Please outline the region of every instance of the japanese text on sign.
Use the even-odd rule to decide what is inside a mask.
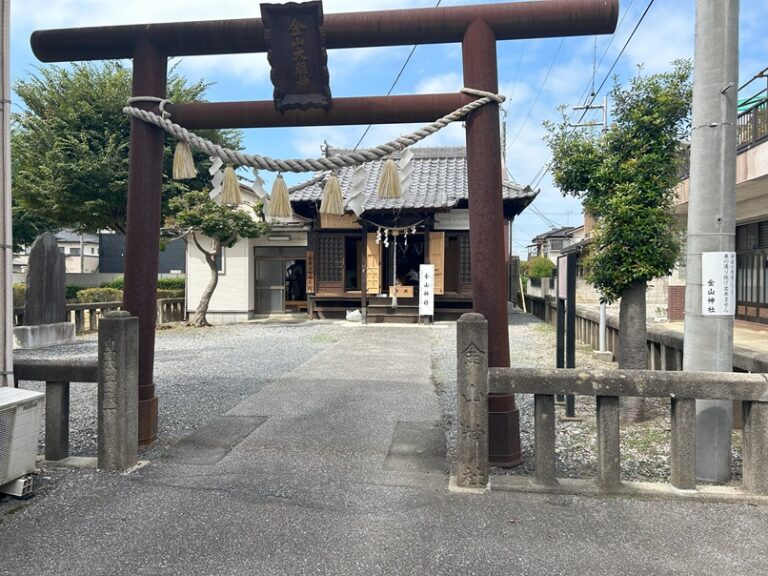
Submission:
[[[419,272],[419,315],[430,316],[434,315],[434,288],[435,266],[430,264],[421,264]]]
[[[265,27],[265,39],[268,49],[267,55],[271,68],[270,77],[275,88],[274,97],[276,109],[281,110],[319,108],[330,109],[332,105],[327,64],[327,58],[323,20],[322,1],[313,1],[300,3],[290,2],[286,4],[261,4],[262,19]]]
[[[731,316],[735,315],[736,300],[735,289],[736,267],[736,252],[704,252],[702,256],[702,316]]]

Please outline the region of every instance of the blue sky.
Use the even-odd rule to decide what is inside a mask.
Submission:
[[[500,90],[508,99],[504,106],[507,131],[506,162],[511,177],[520,184],[538,184],[542,193],[514,223],[514,251],[525,258],[525,247],[532,237],[555,226],[578,225],[582,222],[580,202],[560,195],[548,176],[539,178],[550,154],[542,139],[544,119],[557,120],[559,104],[581,104],[592,89],[593,68],[596,88],[601,84],[650,2],[651,6],[612,72],[625,79],[642,64],[646,73],[667,71],[673,59],[693,57],[695,0],[620,0],[619,26],[614,35],[499,42],[497,47]],[[29,39],[32,30],[120,24],[260,17],[259,4],[256,0],[130,0],[11,0],[11,80],[26,77],[40,64],[30,52]],[[210,101],[267,100],[273,96],[265,54],[184,58],[179,64],[179,72],[193,80],[201,78],[214,83],[207,94]],[[387,94],[412,47],[400,47],[336,50],[328,52],[331,86],[334,97]],[[340,147],[354,147],[366,126],[246,130],[245,151],[277,158],[318,157],[323,140]],[[462,85],[461,50],[458,44],[418,46],[392,93],[399,94],[458,91]],[[763,30],[768,18],[768,3],[764,0],[742,0],[740,22],[740,85],[768,65],[768,37]],[[378,0],[374,3],[349,0],[324,0],[325,13],[434,6],[438,0]],[[360,146],[373,146],[414,129],[410,125],[372,126]],[[463,145],[465,136],[458,122],[424,141],[423,145]],[[442,0],[441,6],[495,3],[466,0]],[[609,78],[597,100],[613,85]],[[763,88],[764,80],[744,91]],[[263,173],[269,187],[274,175]],[[598,111],[586,119],[599,120]]]

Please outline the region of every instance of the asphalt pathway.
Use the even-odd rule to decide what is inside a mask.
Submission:
[[[186,575],[503,575],[743,575],[764,574],[768,563],[768,506],[733,503],[647,500],[623,497],[548,496],[495,491],[483,496],[449,494],[438,400],[430,377],[431,331],[414,326],[355,326],[331,346],[249,396],[226,413],[191,434],[140,470],[124,476],[88,470],[70,472],[52,492],[0,517],[0,575]]]

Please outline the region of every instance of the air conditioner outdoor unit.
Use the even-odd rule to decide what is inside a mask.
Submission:
[[[20,478],[34,471],[45,396],[43,393],[9,387],[0,387],[0,491],[20,496],[26,494],[31,488],[31,482],[15,482]]]

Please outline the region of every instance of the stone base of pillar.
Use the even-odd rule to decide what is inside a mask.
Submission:
[[[489,428],[489,465],[500,467],[514,467],[522,464],[523,460],[520,446],[519,423],[519,412],[514,403],[514,394],[489,394],[488,399],[489,410],[488,414]]]
[[[598,360],[610,363],[613,362],[614,356],[613,352],[609,351],[602,352],[598,351],[593,351],[593,357]]]
[[[18,326],[13,329],[13,349],[28,349],[76,342],[75,329],[75,324],[68,322],[53,323],[25,326]]]
[[[157,438],[158,422],[158,397],[153,397],[146,400],[139,400],[138,442],[140,447],[149,447],[153,445]]]

